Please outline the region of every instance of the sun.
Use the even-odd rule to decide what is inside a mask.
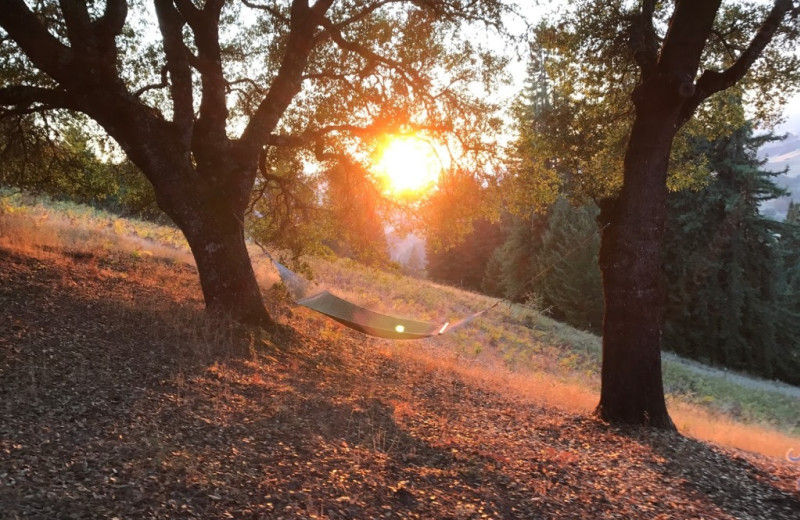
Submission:
[[[376,166],[377,173],[383,176],[387,182],[389,191],[399,194],[421,193],[428,190],[436,184],[443,166],[432,144],[418,137],[394,137],[389,139],[383,148]]]

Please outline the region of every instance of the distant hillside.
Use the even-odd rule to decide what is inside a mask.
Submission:
[[[785,217],[789,202],[793,199],[800,202],[800,135],[793,133],[789,133],[784,141],[770,143],[759,150],[759,155],[767,160],[766,168],[773,171],[779,171],[788,170],[785,174],[780,175],[776,180],[778,185],[787,189],[791,193],[786,197],[764,204],[761,211],[768,217],[781,220]]]

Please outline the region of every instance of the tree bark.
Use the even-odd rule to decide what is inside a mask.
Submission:
[[[614,423],[637,424],[673,429],[673,424],[668,414],[664,397],[661,367],[661,330],[664,302],[660,250],[666,217],[666,175],[670,150],[675,133],[678,110],[665,104],[639,107],[633,127],[625,162],[624,185],[619,198],[603,207],[599,218],[604,226],[599,259],[603,278],[605,304],[601,380],[601,399],[596,412],[602,419]]]
[[[603,203],[599,218],[603,231],[599,261],[603,277],[605,305],[601,380],[601,399],[596,412],[603,420],[675,429],[665,405],[661,367],[661,331],[664,300],[660,251],[666,216],[667,175],[670,151],[674,137],[682,125],[692,118],[699,105],[709,96],[731,86],[740,80],[769,43],[793,6],[790,0],[775,0],[769,14],[746,48],[731,67],[722,72],[706,70],[695,83],[701,58],[721,4],[721,0],[678,0],[660,51],[655,48],[652,19],[655,3],[650,1],[643,2],[642,15],[633,29],[632,48],[642,72],[642,81],[632,95],[636,113],[625,158],[623,188],[618,198]]]
[[[668,429],[675,429],[666,408],[661,367],[661,334],[664,300],[660,250],[666,219],[667,174],[672,143],[678,130],[693,114],[697,104],[691,104],[697,93],[695,82],[701,57],[721,0],[678,1],[660,52],[651,46],[642,48],[639,64],[656,64],[642,68],[643,79],[632,95],[636,113],[625,158],[623,186],[619,197],[604,204],[599,217],[603,230],[599,262],[602,271],[605,303],[601,381],[601,399],[596,411],[599,417],[610,422],[653,426]],[[652,32],[650,9],[643,11],[646,32]]]
[[[172,208],[168,211],[187,239],[196,262],[201,285],[207,310],[213,314],[230,316],[241,322],[260,326],[270,331],[275,325],[266,310],[247,249],[242,224],[243,215],[237,215],[228,210],[205,206],[202,211],[197,211],[192,206],[185,204],[178,208]]]

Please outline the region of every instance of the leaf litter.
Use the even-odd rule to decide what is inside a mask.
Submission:
[[[648,429],[610,427],[592,418],[547,408],[486,383],[473,381],[442,367],[396,355],[397,349],[425,348],[425,344],[393,345],[366,339],[277,302],[270,311],[287,325],[275,337],[204,317],[192,267],[108,253],[98,256],[0,249],[0,518],[127,518],[422,519],[612,518],[800,519],[797,465]]]

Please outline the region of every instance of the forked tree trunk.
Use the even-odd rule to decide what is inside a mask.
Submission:
[[[679,104],[652,103],[638,107],[625,160],[624,186],[619,198],[604,208],[599,218],[604,225],[600,254],[600,266],[602,271],[605,303],[601,380],[601,399],[596,413],[608,422],[648,425],[670,429],[674,427],[666,409],[661,372],[661,332],[664,296],[661,274],[660,248],[666,219],[666,175],[671,144],[676,132]]]
[[[214,172],[222,172],[216,178],[206,172],[201,174],[191,162],[167,146],[142,148],[148,153],[141,153],[139,148],[131,149],[128,153],[152,182],[159,205],[183,232],[194,257],[207,310],[213,314],[228,316],[238,321],[272,330],[276,325],[267,312],[252,266],[244,236],[243,221],[255,172],[255,164],[249,174],[247,168],[216,168]],[[220,164],[237,164],[232,155],[220,155]]]

